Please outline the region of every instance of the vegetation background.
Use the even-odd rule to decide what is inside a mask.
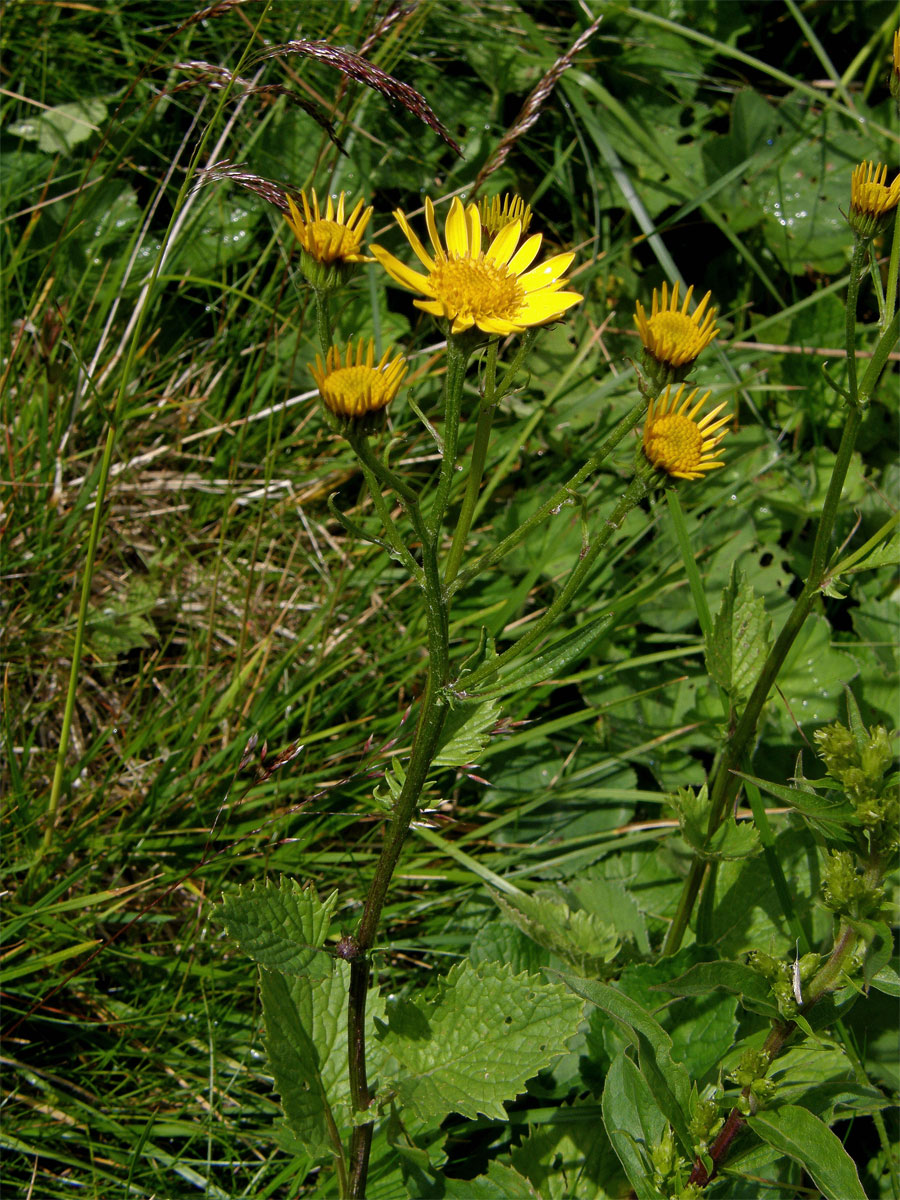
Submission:
[[[738,560],[777,627],[803,574],[843,415],[821,375],[825,357],[840,382],[850,169],[863,158],[896,163],[896,122],[886,86],[894,3],[571,2],[223,3],[202,13],[184,0],[71,4],[9,2],[2,25],[2,274],[4,863],[7,892],[2,971],[6,1056],[3,1182],[11,1195],[286,1197],[317,1189],[281,1128],[264,1055],[255,974],[209,915],[224,890],[281,871],[341,895],[340,921],[352,929],[380,839],[370,791],[407,738],[425,634],[417,595],[379,549],[348,542],[325,508],[331,492],[347,510],[366,500],[348,448],[326,431],[310,389],[316,325],[287,224],[267,200],[221,177],[176,200],[205,131],[198,168],[224,159],[277,182],[366,196],[380,242],[404,254],[390,210],[471,188],[541,77],[597,16],[601,25],[481,193],[514,190],[530,201],[549,243],[578,249],[573,281],[587,298],[571,320],[542,333],[532,377],[497,418],[476,540],[484,546],[523,519],[635,400],[633,309],[676,268],[717,304],[722,335],[697,377],[735,407],[724,468],[682,494],[711,606]],[[475,867],[592,896],[630,930],[638,955],[657,952],[688,861],[665,792],[704,781],[721,715],[665,505],[631,515],[581,608],[586,616],[611,592],[632,596],[630,615],[568,676],[510,697],[471,769],[442,774],[434,828],[414,832],[390,898],[379,970],[391,991],[417,987],[465,953],[538,965],[538,951],[499,920]],[[809,747],[813,730],[843,716],[843,687],[851,682],[867,723],[896,724],[895,580],[889,567],[858,577],[849,596],[826,600],[796,647],[767,715],[756,773],[783,784],[803,749],[807,774],[822,773]],[[502,1151],[550,1195],[584,1195],[555,1162],[598,1153],[599,1102],[579,1078],[576,1050],[511,1108],[509,1123],[461,1120],[447,1125],[448,1175],[475,1176]],[[580,548],[579,512],[569,510],[460,597],[459,618],[494,630],[539,611]],[[44,836],[102,449],[118,394],[122,402],[60,808],[39,887],[21,887]],[[896,387],[886,386],[866,416],[838,533],[862,543],[897,506]],[[426,410],[435,402],[434,328],[371,266],[341,303],[340,329],[413,347],[413,395]],[[757,860],[724,872],[715,933],[722,953],[789,952],[793,942]],[[300,36],[354,49],[422,93],[465,153],[462,159],[409,112],[321,63],[293,56],[262,62],[253,53]],[[895,1003],[874,990],[847,1022],[870,1086],[892,1096],[898,1087]],[[694,1072],[716,1074],[744,1018],[731,1006],[678,1003],[669,1016]],[[886,1159],[864,1107],[838,1127],[871,1196],[891,1195]],[[819,868],[788,817],[780,818],[777,845],[799,912],[815,914]],[[260,783],[237,768],[252,733],[275,754],[296,741],[300,755]],[[785,1160],[735,1194],[816,1194],[798,1166]],[[404,404],[392,416],[410,470],[429,470],[429,445]],[[848,1070],[838,1046],[793,1066],[813,1088]],[[237,68],[264,91],[223,95],[201,63]],[[617,496],[632,447],[589,490],[592,512]],[[311,117],[310,106],[332,118],[342,154]],[[133,356],[136,314],[148,305]],[[632,987],[652,981],[635,963]],[[374,1178],[372,1196],[398,1193]]]

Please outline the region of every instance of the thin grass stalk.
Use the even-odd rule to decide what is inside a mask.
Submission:
[[[59,814],[65,771],[65,765],[71,733],[95,562],[104,515],[111,463],[126,398],[139,348],[143,328],[158,279],[200,159],[212,135],[215,120],[227,101],[230,89],[226,87],[223,91],[212,120],[208,123],[187,169],[147,284],[139,299],[130,341],[106,436],[95,498],[95,508],[88,539],[60,739],[46,812],[43,837],[23,883],[24,897],[31,895],[44,859],[51,848]],[[254,35],[269,8],[267,4],[261,13]],[[251,36],[240,61],[246,58],[253,40]]]

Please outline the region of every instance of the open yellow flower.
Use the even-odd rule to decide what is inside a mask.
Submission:
[[[704,348],[715,338],[719,331],[715,326],[715,309],[707,307],[711,293],[707,292],[693,313],[687,314],[693,292],[693,285],[688,288],[682,307],[678,307],[679,284],[675,282],[670,301],[666,282],[662,284],[660,303],[656,288],[653,292],[651,316],[647,318],[643,305],[638,300],[634,320],[647,354],[663,368],[688,370]]]
[[[849,222],[854,230],[862,237],[872,237],[882,231],[900,202],[900,173],[889,186],[885,182],[887,174],[887,166],[864,161],[853,169],[851,180],[851,196]]]
[[[584,299],[578,292],[562,290],[568,281],[563,277],[574,258],[573,252],[555,255],[536,268],[531,266],[542,244],[542,234],[533,234],[519,246],[522,224],[518,218],[505,225],[489,244],[487,250],[482,250],[482,230],[478,207],[474,203],[465,208],[457,196],[451,204],[445,224],[446,251],[442,245],[431,200],[425,199],[425,216],[434,254],[429,254],[401,211],[393,213],[426,273],[411,269],[382,247],[374,245],[370,249],[384,269],[400,285],[426,298],[413,301],[416,306],[432,315],[450,321],[452,334],[459,334],[475,327],[489,335],[509,335],[559,318],[568,308]]]
[[[374,342],[370,339],[367,347],[364,339],[360,338],[355,351],[352,342],[348,344],[342,363],[340,349],[334,345],[328,350],[324,365],[320,355],[316,354],[316,365],[309,367],[324,403],[329,410],[340,417],[356,419],[383,410],[397,394],[409,365],[401,354],[388,363],[391,351],[386,350],[376,366],[374,359]]]
[[[644,428],[642,445],[645,456],[652,465],[676,478],[701,479],[704,473],[726,465],[715,459],[715,451],[727,431],[721,429],[730,419],[729,413],[715,421],[716,416],[725,406],[724,402],[713,409],[698,421],[697,417],[711,392],[706,392],[694,406],[690,408],[698,389],[694,389],[682,402],[683,383],[672,397],[670,385],[650,403]]]

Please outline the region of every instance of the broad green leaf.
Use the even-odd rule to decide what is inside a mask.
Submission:
[[[555,893],[540,891],[531,894],[503,895],[491,889],[490,894],[505,916],[539,945],[556,954],[586,975],[597,975],[617,954],[620,944],[614,928],[594,914],[583,910],[573,910]]]
[[[604,919],[620,937],[632,937],[638,949],[645,954],[651,953],[645,918],[639,907],[637,900],[621,882],[604,878],[598,871],[591,871],[578,876],[569,882],[569,889],[577,898],[582,908],[588,912]]]
[[[736,772],[742,778],[754,784],[760,789],[797,810],[816,828],[830,838],[845,842],[851,840],[852,835],[848,831],[847,826],[858,826],[860,822],[851,804],[845,800],[842,793],[836,793],[834,798],[819,795],[814,791],[773,783],[748,774]]]
[[[486,1174],[473,1179],[443,1178],[441,1195],[449,1200],[544,1200],[543,1196],[534,1189],[528,1179],[512,1168],[498,1161],[492,1161]]]
[[[238,889],[237,895],[227,898],[216,913],[246,954],[262,966],[291,974],[306,973],[313,964],[316,976],[330,975],[330,958],[318,948],[324,945],[338,898],[337,890],[321,903],[312,887],[302,887],[295,881],[283,875],[277,884],[256,882]]]
[[[595,1004],[626,1030],[638,1050],[641,1073],[653,1096],[655,1102],[675,1132],[686,1152],[691,1151],[691,1141],[687,1126],[687,1119],[691,1082],[687,1069],[672,1058],[672,1041],[669,1035],[653,1017],[640,1004],[614,987],[592,980],[583,980],[568,976],[561,976],[572,990]]]
[[[892,996],[900,997],[900,975],[891,963],[881,967],[879,971],[874,974],[871,980],[871,986],[880,991]]]
[[[528,974],[515,975],[506,964],[484,963],[475,968],[463,961],[440,980],[435,999],[400,1002],[390,1005],[388,1026],[382,1029],[381,1044],[401,1067],[382,1076],[381,1089],[394,1091],[402,1108],[409,1108],[420,1120],[441,1119],[453,1112],[473,1119],[480,1113],[492,1119],[506,1120],[503,1104],[524,1091],[527,1080],[562,1054],[581,1022],[584,1004],[559,984],[547,982]]]
[[[325,958],[331,969],[329,975],[314,980],[300,975],[288,976],[262,968],[260,982],[269,1063],[288,1123],[310,1154],[320,1157],[335,1152],[335,1131],[342,1140],[352,1127],[353,1115],[347,1076],[347,1025],[346,1010],[350,965],[342,960]],[[383,1063],[383,1054],[375,1032],[374,1021],[384,1013],[384,1003],[376,989],[369,989],[367,1011],[367,1063],[371,1078],[377,1078]]]
[[[866,1200],[854,1163],[835,1134],[818,1118],[804,1108],[792,1105],[787,1105],[748,1117],[748,1124],[763,1141],[801,1164],[827,1200]]]
[[[664,1200],[663,1195],[652,1182],[653,1170],[650,1150],[661,1139],[666,1126],[666,1122],[637,1066],[622,1052],[615,1058],[607,1075],[602,1098],[603,1126],[639,1200]]]
[[[735,564],[728,584],[723,591],[721,606],[714,620],[714,625],[706,656],[707,666],[711,676],[729,695],[734,704],[747,697],[754,685],[769,649],[771,622],[766,612],[762,597],[756,595],[753,588],[745,579],[742,571]]]
[[[94,98],[61,105],[43,111],[31,118],[10,125],[8,132],[27,141],[35,141],[42,152],[54,154],[67,152],[100,131],[100,125],[107,117],[107,106],[102,100]]]

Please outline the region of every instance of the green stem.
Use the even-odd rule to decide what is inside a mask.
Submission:
[[[705,643],[710,645],[712,633],[712,622],[709,607],[694,554],[692,550],[685,517],[675,487],[666,490],[666,499],[673,528],[681,555],[695,608]]]
[[[885,300],[885,308],[883,316],[883,323],[886,328],[891,322],[895,314],[898,291],[898,271],[900,271],[900,205],[898,205],[895,215],[893,239],[889,264]]]
[[[862,419],[862,409],[857,382],[855,358],[855,319],[859,282],[864,270],[866,245],[857,239],[854,247],[848,292],[846,325],[850,405],[818,527],[806,582],[765,662],[742,714],[724,750],[710,788],[709,837],[716,831],[740,787],[741,781],[736,774],[749,750],[764,705],[788,654],[812,609],[826,575],[832,535],[844,484]],[[685,881],[673,921],[664,943],[663,955],[673,955],[680,947],[703,880],[712,887],[714,876],[703,860],[695,857]]]
[[[458,574],[480,489],[490,440],[490,435],[496,403],[495,390],[498,343],[496,338],[489,342],[485,372],[484,396],[480,406],[472,449],[468,479],[461,509],[445,569],[445,585],[451,584]]]
[[[571,501],[574,489],[593,473],[625,436],[640,422],[647,408],[647,401],[642,399],[625,416],[579,470],[563,485],[520,526],[500,542],[491,550],[486,552],[460,574],[450,587],[451,593],[463,586],[483,571],[494,565],[526,538],[530,532],[550,516],[558,513],[563,505]]]
[[[327,360],[328,352],[332,345],[332,326],[330,308],[330,294],[328,290],[316,288],[315,293],[316,321],[317,333],[323,356],[323,363]]]
[[[443,586],[438,558],[442,521],[447,506],[455,465],[460,410],[468,353],[458,339],[449,338],[445,384],[445,430],[444,455],[434,503],[427,523],[422,519],[416,495],[373,455],[364,437],[352,440],[355,451],[376,480],[388,482],[401,495],[422,544],[422,567],[418,577],[423,588],[429,657],[428,669],[405,779],[394,803],[352,951],[347,1013],[349,1085],[354,1112],[366,1112],[371,1102],[366,1070],[366,1012],[370,973],[369,953],[374,945],[389,887],[440,741],[447,712],[446,693],[450,673],[448,596]],[[349,1150],[349,1197],[354,1200],[364,1199],[374,1123],[368,1122],[353,1127]]]
[[[429,535],[434,539],[442,525],[448,503],[456,467],[460,414],[465,373],[470,351],[462,337],[452,335],[448,336],[445,391],[444,447],[440,474],[432,508],[426,523]]]
[[[377,461],[368,446],[365,436],[357,437],[350,435],[348,439],[356,452],[376,511],[385,531],[390,552],[403,564],[420,585],[424,586],[423,573],[405,544],[384,498],[380,481],[369,462]]]

